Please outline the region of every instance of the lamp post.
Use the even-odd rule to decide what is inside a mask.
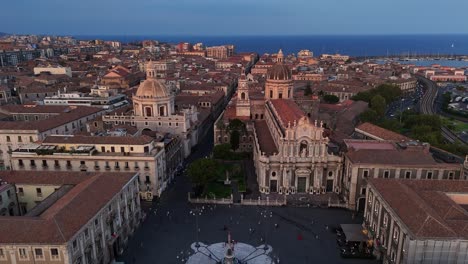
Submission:
[[[190,211],[190,215],[191,215],[195,216],[196,222],[196,241],[195,245],[198,249],[200,247],[199,240],[199,228],[198,217],[203,213],[204,207],[204,206],[200,207],[197,207],[193,209]]]
[[[270,218],[271,219],[273,215],[272,216],[272,211],[271,211],[264,210],[260,212],[261,218],[262,216],[265,220],[265,237],[264,250],[267,250],[268,248],[267,242],[268,228],[268,218]]]

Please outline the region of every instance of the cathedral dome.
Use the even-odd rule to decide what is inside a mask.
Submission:
[[[282,63],[277,63],[268,70],[267,75],[267,79],[270,80],[291,80],[292,78],[290,69],[285,65]]]
[[[165,84],[160,81],[156,79],[156,72],[154,68],[154,63],[151,61],[146,64],[146,80],[141,83],[135,95],[139,97],[146,97],[153,98],[162,97],[166,97],[170,95],[169,91]]]
[[[148,97],[152,98],[159,97],[166,97],[170,94],[167,88],[163,83],[158,80],[153,78],[149,78],[142,82],[137,90],[136,94],[134,95],[141,97]]]

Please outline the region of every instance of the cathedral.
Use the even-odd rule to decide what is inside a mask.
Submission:
[[[293,83],[291,71],[284,62],[284,56],[280,49],[277,58],[277,62],[268,70],[263,92],[253,91],[249,87],[250,80],[244,76],[240,78],[237,95],[221,117],[217,121],[215,128],[215,144],[228,143],[229,132],[223,129],[231,120],[236,119],[243,121],[247,128],[240,145],[242,151],[252,151],[257,178],[261,193],[269,193],[292,194],[296,193],[323,194],[329,192],[339,192],[342,172],[342,158],[328,152],[328,144],[329,140],[324,134],[323,123],[310,118],[293,99]]]
[[[120,124],[126,124],[137,127],[141,131],[156,131],[160,133],[168,133],[179,136],[182,140],[185,158],[189,155],[192,147],[196,145],[198,140],[198,131],[197,127],[198,119],[198,113],[195,105],[181,109],[176,109],[175,104],[175,95],[161,80],[157,79],[156,70],[153,62],[149,61],[146,66],[146,80],[143,81],[132,98],[133,102],[133,112],[129,115],[107,115],[103,116],[103,121],[117,125]]]

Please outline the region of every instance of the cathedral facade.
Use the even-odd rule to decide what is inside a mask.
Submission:
[[[277,63],[268,70],[263,93],[256,92],[249,88],[249,81],[245,76],[240,78],[237,95],[215,126],[215,144],[229,143],[228,133],[219,127],[220,123],[228,124],[232,119],[239,119],[246,124],[247,131],[242,136],[241,145],[245,144],[243,151],[252,151],[255,169],[259,186],[260,193],[271,193],[292,194],[297,193],[320,194],[331,192],[340,192],[342,172],[342,158],[333,154],[328,151],[329,138],[325,137],[323,123],[311,119],[310,114],[305,113],[293,99],[293,82],[290,69],[285,64],[283,54],[280,49],[277,58]]]

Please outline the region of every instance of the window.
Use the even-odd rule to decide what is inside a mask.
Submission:
[[[22,142],[22,137],[20,136],[18,136],[18,142]]]
[[[54,166],[56,167],[60,167],[59,161],[58,160],[54,160]]]
[[[88,238],[89,236],[89,230],[87,229],[85,229],[84,234],[85,238]]]
[[[57,248],[51,248],[50,251],[51,255],[51,259],[59,259],[59,252]],[[76,239],[74,242],[74,249],[77,248],[76,245]]]
[[[21,159],[19,159],[18,162],[19,166],[22,167],[24,166],[23,160]]]
[[[111,147],[111,152],[115,152],[115,147]]]
[[[0,204],[4,203],[3,202],[3,196],[0,195]]]
[[[385,172],[384,170],[384,178],[389,178],[390,173],[387,169]]]
[[[20,196],[24,196],[24,191],[23,187],[19,187],[18,190],[18,195]]]
[[[11,190],[7,190],[7,197],[10,198],[11,198]]]
[[[97,228],[99,224],[99,220],[97,217],[94,222],[94,223]]]
[[[105,147],[103,146],[101,146],[101,152],[105,152]]]
[[[377,213],[379,208],[379,204],[377,201],[374,206],[374,212]]]
[[[150,184],[151,183],[150,178],[151,177],[147,175],[145,178],[145,182],[146,184]]]
[[[36,193],[38,197],[42,197],[42,192],[41,188],[36,188]]]
[[[139,167],[138,162],[135,162],[135,169],[138,169]]]
[[[393,239],[396,240],[398,239],[399,233],[398,229],[399,228],[395,227],[393,233]]]
[[[43,252],[41,248],[36,248],[34,249],[35,257],[38,259],[43,259],[44,257]]]
[[[426,175],[427,180],[428,179],[432,179],[433,175],[433,172],[432,171],[428,171]]]
[[[26,259],[28,258],[27,251],[25,248],[19,248],[18,251],[20,260],[21,259]]]
[[[66,161],[66,166],[70,168],[72,167],[71,161],[69,160]]]
[[[47,160],[42,160],[42,166],[44,167],[48,167]]]
[[[274,171],[271,173],[272,177],[275,177],[276,176],[276,172]]]
[[[388,216],[386,213],[383,218],[383,226],[386,227],[387,227],[388,223]]]
[[[11,140],[10,136],[6,136],[6,140],[7,142],[11,142]]]
[[[29,137],[30,142],[33,142],[34,141],[32,136]]]
[[[72,244],[74,252],[75,251],[78,249],[77,240],[75,239]]]
[[[361,188],[361,195],[365,195],[366,193],[366,188]]]
[[[31,167],[35,167],[36,166],[35,161],[36,160],[30,160],[30,165]]]
[[[454,172],[449,172],[448,175],[448,179],[450,180],[454,179]]]
[[[120,151],[122,152],[125,152],[125,147],[120,147]]]
[[[85,161],[80,161],[80,165],[85,165]]]
[[[363,173],[363,177],[366,178],[369,176],[369,170],[364,170]]]
[[[5,260],[3,259],[7,259],[6,258],[5,252],[3,248],[0,248],[0,259]]]
[[[410,179],[411,177],[411,171],[405,171],[405,179]]]

